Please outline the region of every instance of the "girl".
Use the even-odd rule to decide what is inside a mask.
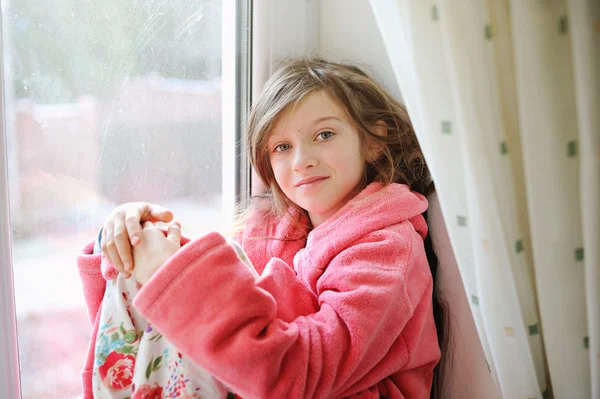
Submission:
[[[98,267],[102,260],[107,278],[113,269],[141,284],[131,306],[183,354],[243,398],[428,398],[433,384],[439,387],[440,341],[443,350],[443,315],[434,295],[435,257],[429,263],[425,247],[430,248],[424,214],[431,185],[429,173],[405,109],[357,67],[316,60],[296,60],[285,63],[272,75],[249,117],[248,139],[251,162],[268,190],[265,196],[256,199],[244,218],[244,228],[235,238],[246,254],[241,254],[221,235],[213,232],[193,242],[181,241],[179,224],[171,224],[166,234],[151,222],[172,220],[172,213],[156,205],[134,203],[120,206],[109,217],[102,232],[103,257],[91,255],[93,243],[78,260],[91,317],[96,317],[94,339],[98,334],[99,305],[106,288]],[[94,359],[93,342],[83,378],[85,387],[91,386]]]

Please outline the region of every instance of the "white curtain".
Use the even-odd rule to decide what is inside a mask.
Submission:
[[[436,184],[441,209],[463,286],[458,291],[459,278],[442,284],[453,316],[454,359],[449,370],[447,397],[464,398],[501,397],[508,398],[600,398],[600,0],[370,0],[400,88]],[[477,333],[470,337],[468,319],[455,316],[466,293]]]

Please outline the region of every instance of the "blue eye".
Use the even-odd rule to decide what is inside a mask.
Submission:
[[[288,144],[279,144],[274,148],[274,152],[282,152],[287,151],[290,147],[290,145]]]
[[[334,133],[330,131],[323,131],[317,135],[317,137],[321,137],[322,140],[327,140],[334,136]]]

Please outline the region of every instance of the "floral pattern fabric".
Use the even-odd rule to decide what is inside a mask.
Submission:
[[[132,278],[127,279],[120,273],[115,280],[107,281],[106,289],[102,304],[101,317],[96,341],[94,367],[92,384],[95,398],[126,399],[197,398],[209,399],[230,398],[235,396],[208,373],[183,355],[157,330],[140,315],[132,305],[132,301],[141,286]],[[237,244],[233,243],[240,258],[252,267],[242,250]]]

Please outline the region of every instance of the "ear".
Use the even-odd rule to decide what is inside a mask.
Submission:
[[[374,161],[381,155],[383,148],[381,144],[371,139],[369,144],[369,148],[367,152],[367,161],[370,162]],[[370,131],[376,135],[381,137],[385,137],[388,133],[388,129],[387,124],[383,121],[377,121],[374,125],[370,126]]]
[[[388,130],[387,124],[383,121],[378,121],[374,124],[376,125],[371,126],[371,131],[375,134],[379,136],[383,137],[387,136]]]

